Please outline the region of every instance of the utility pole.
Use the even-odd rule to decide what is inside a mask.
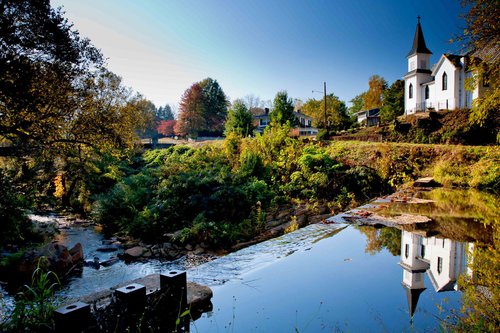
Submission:
[[[327,114],[327,104],[326,87],[326,80],[324,83],[324,115],[325,127],[328,132]]]

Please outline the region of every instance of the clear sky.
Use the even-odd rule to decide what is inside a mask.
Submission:
[[[421,22],[427,46],[433,52],[432,63],[436,63],[442,53],[458,51],[457,45],[449,43],[450,38],[462,31],[466,24],[459,16],[463,11],[458,0],[227,0],[51,0],[53,7],[63,6],[67,17],[82,35],[91,39],[94,45],[102,50],[108,62],[108,68],[123,78],[125,84],[160,106],[166,104],[178,104],[183,93],[193,83],[208,77],[216,79],[231,100],[252,94],[264,100],[273,99],[277,91],[286,90],[290,97],[299,99],[322,98],[321,94],[311,92],[323,90],[323,82],[327,81],[327,93],[333,93],[347,102],[358,94],[368,89],[368,78],[375,74],[385,77],[389,84],[405,75],[407,68],[406,56],[411,48],[418,14],[422,17]]]

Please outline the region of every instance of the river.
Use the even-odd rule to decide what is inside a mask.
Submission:
[[[192,332],[257,332],[380,331],[433,331],[438,329],[441,318],[460,308],[460,294],[457,280],[460,274],[473,274],[466,266],[477,240],[488,243],[490,231],[484,222],[497,216],[498,198],[478,192],[437,190],[418,193],[417,197],[425,199],[419,204],[391,203],[384,199],[361,208],[392,216],[404,213],[429,216],[433,222],[411,227],[362,226],[357,223],[346,223],[345,215],[336,216],[327,224],[316,224],[244,249],[195,267],[187,266],[183,260],[164,262],[157,260],[127,264],[121,261],[112,266],[95,269],[85,266],[80,276],[73,277],[67,286],[58,293],[62,297],[75,298],[150,274],[182,269],[187,270],[189,280],[210,286],[213,291],[213,310],[192,323]],[[115,254],[96,251],[102,244],[103,237],[91,227],[74,227],[62,230],[57,240],[70,246],[77,242],[83,243],[86,259],[97,257],[102,261]]]

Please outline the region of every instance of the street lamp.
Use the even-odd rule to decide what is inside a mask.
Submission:
[[[324,121],[325,127],[327,130],[328,132],[327,112],[327,107],[326,90],[326,82],[324,82],[324,88],[323,92],[324,94]],[[318,93],[322,93],[319,91],[312,90],[312,93],[316,92]]]

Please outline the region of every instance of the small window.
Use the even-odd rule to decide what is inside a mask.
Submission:
[[[405,258],[408,258],[409,256],[409,244],[405,244]]]
[[[410,82],[409,89],[409,99],[412,99],[413,97],[413,86]]]
[[[442,88],[443,92],[445,90],[447,90],[447,75],[445,71],[442,76]]]
[[[425,60],[421,60],[421,66],[419,66],[423,69],[426,69],[427,65],[426,66],[426,61]]]
[[[440,257],[438,257],[437,266],[437,270],[440,275],[442,271],[443,259]]]
[[[421,248],[421,257],[425,258],[423,257],[425,257],[425,252],[426,248],[425,245],[422,245]]]
[[[425,86],[425,98],[426,100],[429,99],[429,86]]]

